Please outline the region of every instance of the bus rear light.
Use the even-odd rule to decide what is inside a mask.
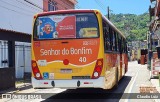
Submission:
[[[32,66],[32,67],[36,67],[37,66],[35,61],[34,63],[33,61]]]
[[[37,64],[36,61],[32,60],[32,70],[35,78],[39,80],[42,79],[42,75],[41,75]]]
[[[103,59],[98,59],[95,66],[92,76],[92,79],[96,79],[100,77],[102,71],[103,65]]]
[[[38,73],[39,72],[37,68],[35,68],[34,67],[33,72]]]
[[[101,72],[101,66],[100,68],[99,66],[95,68],[96,72]]]
[[[98,65],[101,66],[102,65],[102,61],[98,61]]]

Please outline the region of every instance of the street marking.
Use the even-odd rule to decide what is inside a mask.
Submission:
[[[131,93],[133,88],[133,86],[135,83],[137,77],[139,73],[139,72],[140,71],[136,72],[136,75],[133,80],[129,88],[128,94],[129,93]],[[129,102],[129,99],[128,99],[130,96],[130,94],[126,100],[125,98],[125,102]]]

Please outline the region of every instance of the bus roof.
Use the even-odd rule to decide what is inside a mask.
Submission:
[[[52,11],[40,13],[39,12],[38,16],[53,15],[54,14],[62,14],[65,13],[63,14],[67,13],[69,14],[70,13],[91,13],[95,11],[96,10],[83,9],[79,10],[81,9],[77,10],[73,9],[68,9],[70,10],[62,10]],[[98,11],[98,10],[97,9],[97,11]]]
[[[57,14],[62,14],[69,13],[67,14],[74,13],[91,13],[96,11],[100,13],[100,11],[95,9],[80,9],[76,10],[74,9],[71,9],[67,10],[63,10],[53,11],[45,12],[37,14],[37,16],[43,16]],[[124,38],[126,39],[124,35],[114,26],[112,22],[109,21],[106,17],[102,15],[102,18],[114,29]]]

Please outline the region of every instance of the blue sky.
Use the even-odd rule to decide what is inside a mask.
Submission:
[[[78,1],[78,5],[80,8],[81,9],[97,9],[101,11],[104,15],[107,14],[107,6],[109,6],[112,11],[112,13],[117,14],[121,13],[126,14],[126,13],[135,14],[140,15],[138,14],[143,14],[144,12],[148,12],[148,9],[150,4],[150,0],[76,0]],[[96,3],[99,2],[101,3]]]

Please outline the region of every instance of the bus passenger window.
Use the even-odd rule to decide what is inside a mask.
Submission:
[[[107,37],[106,35],[106,47],[108,51],[111,51],[111,46],[110,48],[111,44],[110,41],[111,43],[109,34],[106,33]]]
[[[117,51],[117,38],[116,40],[117,36],[115,31],[114,30],[115,42],[115,51]]]
[[[125,42],[125,53],[129,52],[127,50],[127,42]]]
[[[110,48],[112,52],[113,50],[113,33],[111,28],[109,28],[109,32],[110,44]]]
[[[122,46],[122,53],[124,53],[124,39],[122,37],[122,44],[121,42]]]
[[[104,40],[103,38],[104,42],[104,51],[108,50],[107,49],[107,45],[106,38],[107,35],[106,34],[107,31],[106,30],[106,25],[103,21],[103,36]]]
[[[114,31],[112,31],[112,35],[113,33],[112,38],[113,50],[114,52],[115,50],[115,40]]]
[[[119,46],[118,43],[119,45],[118,38],[118,33],[116,33],[116,45],[118,53],[119,51]]]
[[[119,52],[122,53],[122,43],[121,36],[119,34],[118,40]]]
[[[110,47],[111,43],[110,45],[110,39],[109,32],[109,28],[107,24],[103,22],[103,29],[104,41],[104,45],[105,51],[110,51],[111,50]]]

